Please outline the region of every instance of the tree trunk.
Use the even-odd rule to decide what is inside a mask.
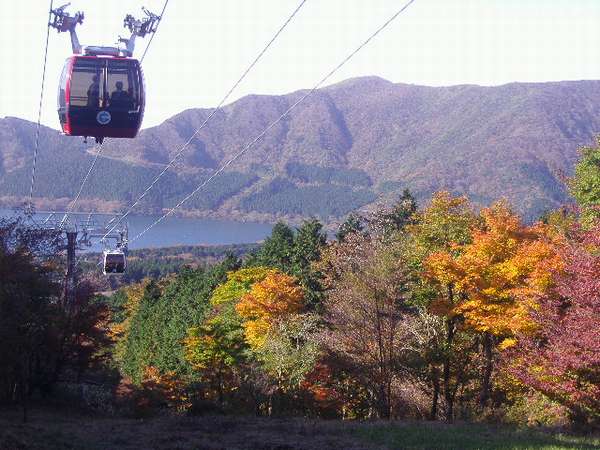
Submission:
[[[223,377],[221,369],[219,369],[217,373],[217,392],[219,405],[222,409],[223,407],[224,402],[223,389]]]
[[[392,416],[392,412],[391,391],[391,380],[389,377],[386,381],[386,397],[385,402],[386,412],[386,416],[385,418],[389,420]]]
[[[485,332],[483,342],[485,365],[483,373],[482,388],[480,398],[480,405],[482,408],[486,406],[490,397],[491,387],[491,378],[493,367],[493,340],[492,336],[489,332]]]
[[[389,399],[387,394],[388,390],[387,383],[385,382],[381,382],[378,387],[378,394],[376,400],[377,412],[379,419],[386,419],[386,420],[390,418],[390,404]]]
[[[382,322],[383,311],[382,313],[379,297],[379,293],[375,292],[376,320],[376,336],[378,348],[379,381],[377,401],[377,407],[379,418],[389,419],[390,415],[390,400],[387,394],[389,390],[390,380],[388,369],[389,370],[384,339],[384,328]]]
[[[585,413],[583,408],[576,405],[571,405],[569,408],[569,417],[571,420],[574,431],[582,432],[587,430],[588,426],[587,419],[587,414]]]
[[[452,393],[450,385],[450,365],[451,361],[449,356],[447,356],[444,361],[443,372],[443,378],[444,396],[446,403],[446,421],[450,424],[453,420],[453,403],[454,399]]]
[[[446,348],[443,366],[443,380],[444,396],[446,404],[446,421],[449,423],[453,422],[453,418],[454,414],[453,410],[455,393],[451,386],[451,374],[452,352],[455,330],[455,318],[451,316],[446,319],[447,330],[446,331]],[[454,306],[454,299],[453,284],[447,285],[449,304]]]
[[[27,423],[28,419],[28,394],[27,383],[25,379],[24,378],[20,384],[20,393],[22,409],[22,417],[23,423]]]
[[[451,365],[452,359],[450,354],[454,336],[454,319],[448,319],[447,324],[447,332],[446,341],[447,347],[443,365],[443,378],[444,396],[446,403],[446,421],[450,424],[453,420],[453,412],[454,394],[451,385]]]
[[[437,416],[438,403],[439,399],[439,394],[440,388],[438,372],[435,368],[432,368],[431,372],[433,391],[433,395],[430,413],[430,420],[436,420]]]

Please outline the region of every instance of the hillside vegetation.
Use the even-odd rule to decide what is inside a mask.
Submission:
[[[439,190],[421,206],[407,189],[390,206],[365,215],[351,214],[329,241],[321,222],[313,218],[294,228],[280,221],[261,245],[211,249],[198,247],[132,252],[131,259],[163,259],[166,276],[157,275],[100,295],[91,278],[82,278],[71,290],[64,290],[60,232],[41,232],[21,218],[0,221],[0,404],[19,409],[22,419],[42,420],[48,446],[39,445],[29,426],[0,428],[0,447],[18,448],[93,447],[103,434],[111,448],[132,448],[132,444],[150,448],[182,447],[276,449],[349,448],[531,449],[597,448],[600,425],[600,336],[597,331],[600,315],[600,138],[593,147],[584,147],[568,186],[579,208],[561,207],[529,225],[503,199],[478,210],[468,198]],[[202,263],[172,267],[169,260],[186,256]],[[77,410],[97,417],[87,427],[85,414],[63,419],[60,415]],[[50,407],[59,412],[50,425],[42,412]],[[589,436],[553,434],[558,429]],[[133,429],[131,418],[148,418]],[[13,420],[0,413],[0,426]],[[326,423],[318,419],[344,419]]]
[[[594,134],[600,132],[600,81],[577,81],[546,83],[515,83],[494,87],[473,86],[431,87],[395,84],[379,78],[369,77],[348,80],[319,90],[270,131],[252,148],[184,207],[200,215],[267,218],[315,215],[326,221],[378,200],[385,201],[409,187],[421,201],[440,189],[469,196],[477,205],[486,205],[504,195],[528,220],[568,199],[560,174],[569,174],[577,155],[577,146],[591,144]],[[247,96],[225,107],[192,140],[179,162],[146,198],[139,211],[149,212],[172,206],[257,135],[302,95],[302,91],[280,96]],[[188,109],[157,126],[142,131],[136,140],[107,140],[95,174],[83,194],[82,204],[89,208],[98,205],[114,210],[132,202],[205,120],[211,109]],[[65,204],[75,193],[93,157],[93,149],[78,138],[62,137],[55,131],[43,127],[36,193],[39,203]],[[35,124],[17,119],[0,119],[0,199],[5,205],[27,196]]]

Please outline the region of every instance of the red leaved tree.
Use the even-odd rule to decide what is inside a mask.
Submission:
[[[593,229],[588,231],[576,230],[571,241],[563,247],[564,266],[556,281],[556,286],[540,299],[540,306],[531,313],[537,329],[533,334],[520,336],[518,345],[505,354],[508,371],[525,385],[543,394],[568,408],[576,424],[600,423],[600,223]]]

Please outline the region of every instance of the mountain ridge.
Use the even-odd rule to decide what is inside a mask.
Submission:
[[[411,188],[421,200],[439,188],[466,194],[482,205],[504,196],[530,219],[568,199],[559,174],[571,172],[579,146],[589,144],[600,131],[600,81],[590,80],[537,83],[509,83],[498,86],[459,85],[440,88],[392,82],[378,77],[353,78],[320,89],[267,132],[263,139],[230,167],[229,184],[207,193],[216,200],[189,205],[187,214],[268,220],[315,215],[329,221],[348,212],[324,203],[344,204],[344,208],[358,208],[379,198],[390,199],[403,188]],[[173,204],[234,155],[308,91],[300,90],[284,95],[249,95],[223,107],[192,140],[168,179],[143,206],[142,212],[156,212]],[[176,154],[213,109],[189,108],[157,125],[143,130],[135,140],[106,140],[101,158],[107,172],[97,172],[98,177],[125,174],[135,177],[122,180],[129,185],[117,194],[96,192],[93,186],[82,196],[114,202],[122,208],[143,190],[143,184]],[[15,172],[21,170],[23,176],[31,161],[32,134],[35,124],[20,119],[0,118],[0,197],[20,198],[26,193]],[[76,175],[87,169],[90,147],[83,146],[78,138],[63,137],[57,132],[42,126],[40,155],[57,155]],[[40,171],[41,193],[46,182],[57,179],[58,163],[56,169]],[[371,181],[371,185],[343,184],[338,179],[358,180],[362,178],[352,171],[362,171]],[[309,183],[290,176],[289,166],[294,163]],[[68,197],[79,185],[63,187],[61,193]],[[342,175],[335,181],[326,174],[336,171]],[[56,199],[57,192],[45,195],[46,200]]]

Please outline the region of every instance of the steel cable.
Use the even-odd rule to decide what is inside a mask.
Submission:
[[[255,144],[272,128],[282,120],[294,109],[308,97],[311,95],[352,58],[360,51],[412,4],[416,0],[409,0],[406,4],[393,15],[361,44],[324,77],[307,93],[286,110],[282,115],[266,127],[263,131],[247,144],[236,154],[193,191],[166,213],[134,237],[131,241],[132,242],[138,239],[148,231],[170,215],[205,186],[213,179],[222,172],[232,163],[240,157]]]
[[[32,202],[35,183],[36,166],[39,149],[39,140],[41,124],[41,120],[42,108],[44,89],[46,70],[48,49],[49,43],[50,23],[53,6],[53,0],[50,0],[49,11],[47,26],[46,40],[45,47],[43,68],[40,93],[36,134],[34,151],[30,189],[29,200],[29,210],[31,211],[33,206]]]
[[[152,34],[148,43],[140,59],[140,64],[142,63],[155,36],[158,30],[158,28],[162,20],[165,11],[168,4],[169,0],[165,0],[162,10],[159,16],[159,20],[155,30]]]
[[[207,124],[210,120],[222,107],[232,93],[239,85],[258,62],[270,47],[296,15],[308,0],[302,0],[300,3],[258,55],[246,69],[240,77],[229,90],[217,106],[207,117],[200,126],[179,149],[170,161],[143,192],[120,218],[115,225],[107,234],[113,231],[120,222],[125,219],[156,184],[160,179],[173,165],[183,153],[188,146],[196,136]]]

